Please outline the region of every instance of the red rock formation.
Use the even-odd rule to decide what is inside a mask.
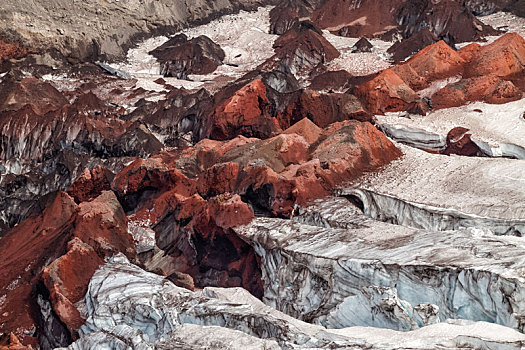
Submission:
[[[303,118],[303,119],[284,131],[282,132],[285,134],[296,134],[302,136],[310,145],[316,142],[319,138],[323,130],[307,118]]]
[[[352,119],[363,121],[371,121],[371,116],[363,107],[360,101],[353,95],[345,93],[320,93],[307,89],[302,92],[295,101],[293,101],[279,117],[281,127],[286,128],[306,116],[312,120],[317,125],[322,128],[326,127],[332,123]]]
[[[426,87],[433,81],[463,74],[463,66],[465,62],[461,56],[443,41],[440,41],[436,43],[428,46],[420,51],[406,62],[396,66],[391,69],[413,89],[417,91]]]
[[[330,90],[342,90],[350,88],[349,80],[353,77],[350,73],[344,70],[340,70],[338,71],[327,71],[315,76],[311,81],[310,89],[318,91],[323,90],[327,91]]]
[[[33,77],[28,77],[18,82],[12,79],[8,79],[0,85],[0,112],[21,110],[20,109],[28,104],[35,113],[42,115],[48,112],[57,110],[68,103],[67,98],[50,84],[37,79]]]
[[[210,118],[211,120],[210,135],[212,139],[223,140],[230,139],[238,135],[242,135],[248,137],[266,138],[275,134],[281,130],[278,124],[277,119],[271,116],[270,107],[270,103],[266,94],[266,87],[261,80],[254,80],[235,92],[234,95],[216,107]]]
[[[67,194],[60,192],[52,204],[44,210],[40,216],[29,219],[6,233],[0,241],[0,286],[0,295],[5,295],[5,301],[0,304],[0,313],[2,317],[2,323],[0,323],[0,333],[12,332],[26,345],[35,345],[37,340],[26,333],[32,334],[31,329],[34,329],[35,322],[32,316],[35,306],[32,291],[33,287],[38,281],[41,272],[47,264],[65,253],[68,236],[63,234],[64,230],[71,222],[77,206]]]
[[[516,74],[524,74],[525,70],[525,39],[516,33],[507,33],[499,38],[491,44],[480,47],[473,55],[469,63],[465,68],[465,77],[472,77],[492,74],[501,77],[507,77]]]
[[[96,251],[98,255],[103,257],[110,256],[116,253],[121,252],[127,255],[131,260],[135,259],[134,243],[133,239],[127,230],[127,218],[117,198],[113,192],[109,191],[103,191],[101,195],[89,202],[84,202],[79,204],[77,213],[75,219],[75,225],[72,231],[73,237],[78,237],[84,242],[88,244]]]
[[[8,232],[0,241],[0,263],[3,268],[0,271],[0,295],[5,295],[6,299],[0,305],[3,321],[0,325],[0,332],[12,331],[19,337],[23,344],[36,344],[36,339],[27,334],[33,334],[36,324],[39,336],[50,336],[44,332],[51,326],[42,324],[36,293],[42,294],[45,298],[49,298],[54,308],[54,313],[67,325],[69,333],[64,329],[65,333],[53,334],[59,338],[74,336],[83,321],[73,304],[82,298],[93,273],[102,262],[103,257],[119,252],[123,252],[134,261],[135,257],[133,240],[127,231],[127,219],[115,195],[111,192],[106,191],[90,202],[85,202],[78,205],[65,192],[59,192],[55,199],[39,216],[30,218]],[[38,285],[41,277],[47,290],[45,293]]]
[[[481,47],[481,45],[477,43],[472,43],[462,47],[459,51],[458,49],[458,53],[465,62],[470,62],[474,56],[479,50]]]
[[[262,295],[262,287],[257,259],[252,249],[236,236],[230,228],[249,222],[255,213],[284,217],[290,217],[295,204],[304,204],[311,200],[327,195],[336,185],[389,162],[400,155],[399,151],[386,137],[370,124],[356,121],[344,121],[323,131],[306,118],[282,134],[265,140],[249,139],[238,137],[230,141],[203,140],[196,145],[183,151],[164,152],[146,160],[137,160],[114,178],[113,187],[125,204],[134,199],[136,205],[127,207],[133,212],[129,220],[155,229],[157,246],[166,252],[165,274],[170,274],[173,269],[190,274],[198,287],[206,285],[229,286],[243,286],[258,296]],[[178,174],[175,181],[167,174]],[[177,168],[195,179],[187,178]],[[195,180],[197,185],[190,185]]]
[[[356,87],[354,93],[361,101],[366,108],[373,114],[383,114],[387,112],[401,111],[406,110],[410,103],[415,101],[419,98],[414,91],[394,72],[390,69],[386,69],[379,74],[373,79]]]
[[[328,0],[317,10],[312,14],[312,21],[321,27],[342,36],[355,37],[369,37],[380,36],[390,29],[397,27],[397,23],[392,13],[392,8],[396,8],[397,3],[394,1],[381,1],[369,0],[365,2],[352,2],[337,0]]]
[[[85,296],[90,279],[98,267],[103,264],[102,260],[96,253],[91,246],[85,243],[78,238],[73,238],[68,244],[67,249],[67,253],[53,262],[45,268],[42,274],[42,279],[50,294],[50,300],[53,306],[55,312],[61,320],[68,328],[72,335],[76,336],[76,332],[84,322],[79,312],[75,307],[75,303],[79,302]]]
[[[24,48],[22,47],[18,44],[9,43],[2,40],[0,40],[0,62],[11,59],[18,59],[24,57],[29,52]]]
[[[517,100],[521,98],[523,94],[512,82],[504,80],[494,75],[464,79],[446,86],[437,92],[432,97],[432,107],[437,109],[461,106],[473,101],[484,101],[490,103],[498,104],[505,103]]]
[[[75,199],[75,203],[79,203],[91,200],[99,196],[103,191],[110,190],[111,183],[113,179],[113,174],[108,170],[98,165],[93,170],[85,169],[81,176],[76,179],[68,190],[68,194]]]

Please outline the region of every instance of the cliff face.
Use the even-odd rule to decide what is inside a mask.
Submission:
[[[202,0],[190,1],[174,0],[121,0],[87,1],[61,0],[22,2],[14,0],[5,0],[0,7],[0,36],[12,41],[21,41],[33,52],[46,51],[50,48],[73,61],[95,60],[105,57],[109,59],[123,58],[130,45],[138,39],[165,32],[169,30],[173,31],[194,24],[202,23],[227,13],[237,12],[242,9],[252,9],[263,4],[268,4],[273,1],[245,0],[222,0],[218,1]]]

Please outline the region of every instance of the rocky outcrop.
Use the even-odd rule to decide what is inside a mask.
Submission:
[[[264,70],[269,70],[277,68],[282,71],[296,75],[301,72],[308,72],[317,66],[331,61],[340,55],[339,51],[328,41],[323,36],[321,30],[312,23],[308,21],[302,21],[295,24],[290,30],[280,37],[274,42],[274,46],[276,54],[259,67]]]
[[[170,31],[175,31],[187,26],[205,22],[224,14],[238,11],[242,9],[253,9],[260,5],[269,4],[263,2],[248,0],[229,0],[219,3],[211,1],[201,0],[187,4],[181,3],[176,6],[170,1],[155,1],[151,0],[141,1],[110,2],[102,5],[93,3],[77,3],[73,1],[39,1],[27,6],[21,6],[19,2],[10,0],[3,3],[0,33],[20,38],[28,47],[37,52],[57,51],[71,62],[80,62],[88,60],[96,61],[102,58],[119,59],[124,57],[128,48],[141,38]],[[69,21],[71,13],[77,14],[78,21]],[[43,57],[49,61],[49,57]]]
[[[300,18],[304,18],[309,17],[313,10],[317,8],[322,2],[318,0],[303,0],[299,1],[295,0],[289,0],[285,1],[279,1],[276,5],[270,12],[270,33],[280,35],[284,34],[300,21]]]
[[[363,37],[364,38],[359,39],[356,43],[352,48],[352,53],[356,53],[361,52],[361,53],[366,52],[372,52],[373,46],[367,39]]]
[[[66,95],[48,83],[34,78],[26,78],[20,81],[4,77],[0,90],[0,166],[1,220],[7,227],[12,227],[28,215],[41,197],[58,190],[66,190],[73,181],[87,168],[94,168],[98,165],[103,165],[110,170],[116,171],[121,169],[120,159],[125,159],[130,156],[144,156],[160,149],[162,145],[143,124],[126,121],[119,118],[125,111],[103,101],[91,91],[87,92],[81,88],[76,98],[70,103]],[[78,182],[76,186],[89,186]]]
[[[416,93],[393,71],[387,68],[371,80],[355,87],[354,93],[363,103],[368,110],[374,114],[383,114],[387,112],[402,111],[407,109],[410,104],[418,99]]]
[[[80,176],[76,179],[68,190],[68,194],[75,199],[75,203],[79,203],[89,201],[99,196],[104,191],[110,190],[111,183],[113,179],[114,174],[108,170],[98,165],[93,170],[85,169]]]
[[[204,140],[182,152],[164,152],[148,159],[135,161],[115,177],[112,187],[119,197],[134,224],[155,231],[156,246],[165,253],[166,259],[161,263],[154,251],[143,255],[146,266],[157,266],[168,276],[175,270],[192,275],[197,287],[212,286],[242,286],[257,296],[262,296],[259,263],[252,248],[240,239],[232,230],[236,226],[248,223],[255,214],[289,217],[293,212],[294,204],[302,204],[329,193],[335,185],[383,165],[398,157],[400,153],[380,132],[367,122],[348,121],[333,125],[324,131],[306,119],[281,135],[265,140],[238,137],[230,141]]]
[[[127,219],[114,194],[106,191],[90,202],[84,202],[78,205],[65,192],[59,192],[55,199],[39,216],[30,218],[8,232],[0,241],[1,263],[5,268],[0,275],[2,288],[0,294],[2,301],[0,308],[3,319],[0,331],[12,330],[25,345],[34,345],[38,343],[45,348],[67,345],[84,321],[75,306],[83,297],[92,274],[102,264],[103,258],[121,251],[134,261],[135,257],[133,241],[127,230]]]
[[[502,77],[508,77],[514,74],[522,73],[525,69],[525,39],[518,34],[514,33],[507,33],[490,44],[482,46],[473,55],[470,64],[465,67],[465,77],[470,77],[487,75],[492,74]]]
[[[179,34],[149,53],[157,58],[161,65],[161,75],[168,77],[176,77],[180,79],[188,79],[188,75],[193,74],[209,74],[216,70],[219,65],[221,65],[225,57],[225,53],[219,46],[206,36],[201,36],[188,40],[185,34]]]
[[[412,88],[417,91],[427,87],[433,81],[443,79],[462,74],[465,62],[460,55],[443,41],[440,41],[426,47],[404,63],[393,67],[392,70]]]
[[[501,104],[519,100],[523,95],[522,91],[515,86],[512,82],[502,79],[494,75],[490,75],[471,78],[463,79],[455,83],[451,83],[432,95],[432,104],[434,108],[447,108],[461,106],[474,101],[483,101],[494,104]]]

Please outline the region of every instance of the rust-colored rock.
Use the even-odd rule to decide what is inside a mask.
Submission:
[[[425,48],[420,51],[406,62],[391,69],[414,90],[419,90],[427,87],[430,82],[437,80],[463,74],[463,66],[465,62],[461,56],[442,40]]]
[[[271,117],[269,100],[266,94],[266,87],[261,80],[254,80],[235,92],[234,95],[225,101],[216,108],[210,118],[210,136],[212,139],[223,140],[230,139],[238,135],[242,135],[248,137],[266,138],[275,134],[281,130],[276,118]]]
[[[37,282],[42,271],[48,262],[58,258],[64,253],[70,236],[63,233],[73,220],[73,216],[77,208],[74,200],[65,193],[59,192],[53,202],[37,217],[28,219],[5,234],[0,241],[0,290],[0,295],[5,295],[6,299],[0,306],[0,313],[2,317],[2,323],[0,323],[0,333],[13,332],[24,345],[35,345],[37,340],[24,332],[28,331],[30,335],[35,326],[35,321],[31,313],[37,307],[32,292],[33,287]]]
[[[476,53],[480,50],[481,46],[480,44],[476,43],[472,43],[462,47],[459,51],[458,49],[458,53],[465,62],[470,62]]]
[[[18,59],[23,57],[27,55],[28,51],[24,48],[19,45],[20,44],[9,43],[2,40],[0,40],[0,63],[4,60],[14,59]]]
[[[364,108],[358,98],[352,94],[342,93],[320,93],[308,89],[303,91],[295,101],[288,106],[286,110],[281,117],[281,127],[286,128],[304,117],[308,117],[317,125],[323,129],[332,123],[352,119],[363,121],[371,121],[371,115]]]
[[[0,112],[9,111],[15,111],[20,109],[28,104],[37,114],[42,115],[48,112],[57,110],[69,103],[64,95],[50,84],[42,81],[33,77],[28,77],[18,82],[13,79],[8,80],[0,85]]]
[[[330,90],[341,90],[348,89],[351,85],[348,81],[353,77],[350,73],[344,70],[340,70],[338,71],[327,71],[317,75],[312,79],[311,84],[309,88],[316,91],[323,90],[327,91]]]
[[[284,131],[282,132],[285,134],[297,134],[301,136],[310,144],[312,144],[317,141],[323,130],[320,128],[308,118],[303,118],[303,119]]]
[[[97,166],[91,170],[85,169],[81,176],[76,179],[68,190],[68,194],[75,199],[75,203],[79,203],[91,200],[99,196],[103,191],[110,190],[112,180],[114,175],[108,170],[100,166]]]
[[[61,320],[68,328],[72,335],[76,335],[78,330],[84,321],[75,306],[85,295],[89,281],[96,270],[103,263],[102,259],[98,256],[91,246],[87,245],[78,238],[73,238],[68,244],[67,253],[54,261],[44,269],[42,276],[43,281],[50,294],[50,299],[54,310]]]
[[[110,256],[116,253],[121,252],[126,254],[132,261],[135,257],[134,242],[127,230],[127,218],[115,194],[111,191],[103,191],[101,195],[89,202],[84,202],[79,205],[79,209],[75,219],[75,226],[72,233],[74,237],[78,237],[84,242],[88,244],[101,256]]]
[[[373,114],[383,114],[387,112],[401,111],[406,110],[410,103],[415,101],[419,98],[414,91],[392,70],[386,69],[373,79],[356,87],[354,93],[361,101],[366,108]]]
[[[500,77],[507,77],[516,74],[524,74],[525,70],[525,39],[516,33],[507,33],[492,43],[481,47],[474,53],[469,63],[465,68],[465,77],[470,77],[486,75],[496,75]]]
[[[446,86],[437,92],[432,97],[432,104],[435,109],[462,106],[469,102],[478,101],[484,101],[489,103],[498,104],[506,103],[520,99],[523,94],[512,82],[504,80],[494,75],[464,79]]]
[[[7,333],[9,334],[4,334],[0,335],[0,350],[28,350],[33,349],[32,347],[24,346],[19,340],[13,333]]]

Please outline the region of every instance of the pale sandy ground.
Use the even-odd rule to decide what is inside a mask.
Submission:
[[[390,67],[391,63],[387,59],[388,55],[385,51],[394,43],[375,39],[369,40],[374,47],[373,52],[367,53],[351,53],[351,49],[360,38],[350,38],[333,35],[330,32],[325,30],[323,33],[326,39],[341,52],[341,56],[332,61],[327,64],[329,70],[346,70],[354,76],[368,75]]]

